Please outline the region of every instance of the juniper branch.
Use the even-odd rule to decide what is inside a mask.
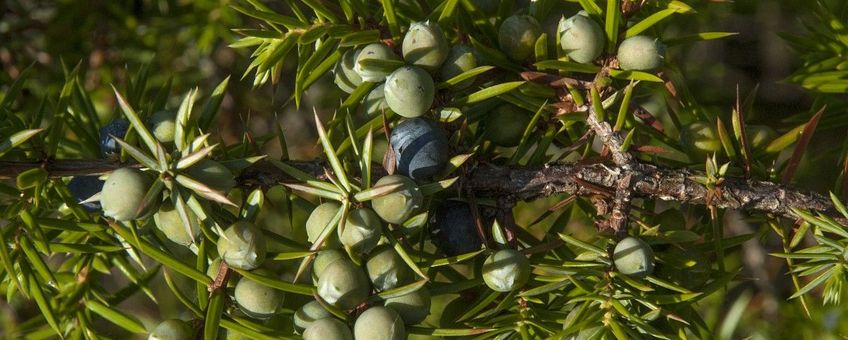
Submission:
[[[551,164],[543,166],[504,166],[480,163],[470,170],[463,180],[464,185],[478,196],[514,200],[531,200],[558,194],[568,194],[582,196],[602,194],[612,198],[624,172],[630,173],[629,186],[630,197],[653,199],[698,205],[710,204],[716,207],[766,213],[795,219],[791,209],[811,210],[833,217],[846,224],[848,220],[840,215],[830,200],[817,193],[809,192],[770,182],[732,177],[726,177],[718,191],[711,195],[708,188],[694,180],[700,173],[692,170],[666,168],[634,160],[636,165],[629,172],[619,166],[599,163],[591,164]],[[104,160],[55,160],[43,162],[23,161],[0,161],[0,179],[10,179],[22,172],[35,167],[44,168],[51,177],[102,174],[126,165]],[[238,179],[240,185],[246,187],[268,187],[283,183],[290,183],[296,181],[268,162],[260,161],[243,170]],[[320,161],[286,161],[289,165],[320,178],[324,176],[327,165]],[[377,173],[371,174],[374,181],[385,174],[374,168]]]

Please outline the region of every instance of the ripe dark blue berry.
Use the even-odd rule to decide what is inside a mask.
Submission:
[[[72,195],[83,208],[90,212],[96,211],[101,209],[101,205],[98,201],[94,202],[81,203],[102,190],[104,182],[97,177],[99,176],[79,176],[71,179],[67,186]]]
[[[416,180],[429,178],[435,175],[444,168],[448,159],[448,141],[445,134],[435,122],[420,118],[412,118],[402,122],[392,131],[390,140],[397,162],[397,168],[400,173]]]
[[[474,251],[479,250],[482,244],[469,204],[459,201],[448,201],[435,208],[430,218],[430,230],[433,235],[433,239],[439,248],[448,256],[453,256]]]
[[[112,136],[120,138],[124,138],[130,125],[128,121],[121,119],[116,119],[103,126],[100,130],[100,140],[101,156],[104,158],[108,158],[115,157],[120,154],[121,149],[120,146]]]

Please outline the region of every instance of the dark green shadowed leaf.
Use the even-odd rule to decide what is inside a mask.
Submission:
[[[226,294],[224,288],[218,288],[211,292],[211,294],[205,315],[203,333],[203,340],[216,340],[219,332],[220,322],[224,311]]]
[[[134,317],[111,307],[103,304],[96,300],[89,299],[85,303],[86,307],[93,312],[99,315],[110,322],[124,329],[133,333],[139,333],[143,334],[147,332],[143,324]]]

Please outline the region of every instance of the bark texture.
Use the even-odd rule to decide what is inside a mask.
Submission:
[[[769,213],[792,218],[791,208],[816,211],[844,221],[828,198],[819,194],[795,189],[771,182],[729,177],[712,194],[708,188],[691,178],[699,173],[684,169],[671,169],[635,161],[623,167],[611,164],[555,164],[538,167],[512,167],[481,163],[467,172],[462,181],[468,190],[479,196],[492,197],[511,200],[529,200],[561,193],[583,196],[598,195],[607,197],[614,201],[620,191],[625,190],[630,198],[646,198],[700,205],[710,204],[716,207]],[[102,174],[126,165],[104,160],[54,160],[43,162],[0,161],[0,179],[9,179],[26,170],[38,167],[46,169],[51,177]],[[282,183],[291,183],[295,180],[268,162],[260,161],[244,170],[238,178],[239,184],[246,187],[266,187]],[[324,163],[316,161],[288,161],[287,164],[320,178],[326,176],[328,169]],[[374,181],[383,175],[379,166],[375,166]]]

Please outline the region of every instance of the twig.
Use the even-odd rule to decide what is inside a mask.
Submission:
[[[529,200],[561,193],[584,196],[595,194],[596,190],[580,183],[589,183],[594,187],[617,188],[623,169],[616,165],[592,164],[552,164],[540,166],[512,167],[481,163],[466,175],[464,184],[479,197],[507,197],[514,200]],[[829,199],[819,194],[798,190],[777,183],[728,177],[723,181],[721,193],[713,196],[710,203],[718,208],[737,209],[754,212],[764,212],[795,219],[790,209],[812,210],[833,217],[843,223],[848,222],[835,208]],[[678,202],[687,204],[706,205],[709,189],[691,178],[700,173],[684,169],[672,169],[635,161],[629,186],[632,198],[644,198]],[[118,162],[103,160],[55,160],[47,163],[36,161],[0,161],[0,179],[9,179],[26,170],[41,166],[53,177],[100,174],[122,167]],[[266,187],[297,181],[268,162],[260,161],[245,169],[237,179],[242,187]],[[325,163],[317,161],[286,161],[290,166],[319,177],[324,174]],[[374,180],[385,175],[379,167],[374,167]]]

